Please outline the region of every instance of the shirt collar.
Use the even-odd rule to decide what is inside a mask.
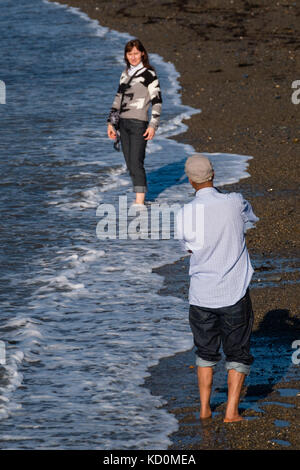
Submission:
[[[142,60],[138,65],[134,66],[130,66],[128,70],[128,75],[132,76],[135,72],[143,68],[144,66]]]
[[[205,187],[201,189],[200,189],[196,192],[195,197],[200,197],[205,194],[213,191],[216,191],[216,188],[214,187]]]

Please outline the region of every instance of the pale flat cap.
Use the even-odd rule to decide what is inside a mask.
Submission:
[[[185,172],[188,177],[191,180],[196,183],[201,183],[212,180],[213,175],[214,171],[211,163],[209,159],[203,155],[199,153],[200,154],[195,154],[191,156],[186,160],[185,167]]]

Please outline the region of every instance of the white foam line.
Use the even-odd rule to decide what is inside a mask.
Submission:
[[[98,21],[99,20],[94,20],[90,18],[87,14],[81,11],[78,7],[74,7],[56,2],[50,2],[46,0],[42,0],[44,4],[50,5],[54,5],[54,6],[66,9],[72,13],[77,15],[88,23],[91,28],[95,30],[95,36],[104,37],[109,30],[109,28],[100,25]],[[99,6],[94,9],[99,10]]]
[[[13,332],[13,339],[18,341],[18,350],[13,350],[8,346],[6,349],[5,362],[2,366],[2,375],[1,379],[7,381],[5,387],[0,387],[0,420],[8,418],[16,410],[21,408],[21,405],[12,400],[12,395],[17,388],[22,384],[23,376],[19,371],[20,365],[24,360],[28,362],[35,362],[39,360],[31,357],[32,352],[32,348],[40,345],[39,339],[44,338],[41,332],[36,325],[40,323],[29,317],[20,316],[9,320],[2,325],[1,329],[8,331],[8,338],[11,329]]]

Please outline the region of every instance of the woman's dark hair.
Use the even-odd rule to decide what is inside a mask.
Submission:
[[[124,59],[126,63],[128,68],[130,67],[130,64],[126,56],[128,52],[130,52],[135,46],[140,52],[144,53],[142,55],[142,60],[144,67],[154,70],[154,68],[150,65],[147,51],[146,50],[143,45],[139,39],[133,39],[128,42],[125,46],[124,55]]]

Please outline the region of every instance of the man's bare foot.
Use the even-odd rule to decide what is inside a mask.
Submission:
[[[207,421],[211,419],[212,419],[212,415],[210,415],[203,417],[200,415],[200,420],[203,421]]]
[[[200,412],[200,419],[203,420],[209,419],[212,418],[212,414],[210,409],[204,410],[201,409]]]
[[[223,421],[224,423],[235,422],[243,421],[245,419],[242,416],[238,415],[239,416],[234,416],[231,418],[225,416],[224,420]]]

